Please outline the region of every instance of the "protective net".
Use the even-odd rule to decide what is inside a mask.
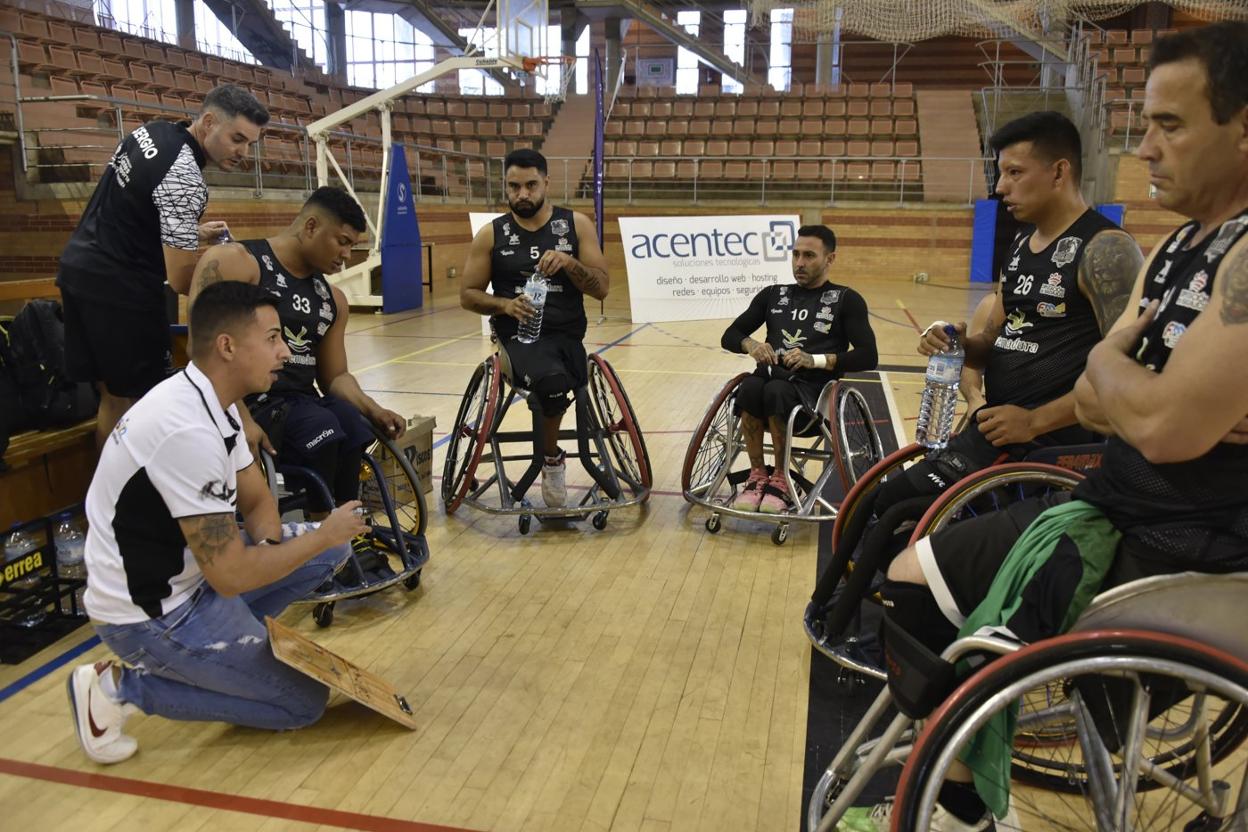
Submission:
[[[912,42],[945,35],[988,37],[1003,35],[1007,28],[1036,35],[1062,29],[1060,22],[1078,17],[1100,19],[1117,16],[1143,4],[1143,0],[806,0],[749,0],[752,25],[761,26],[771,22],[773,9],[791,9],[794,39],[840,30],[884,41]],[[1248,4],[1243,0],[1165,0],[1171,7],[1209,21],[1248,19]]]

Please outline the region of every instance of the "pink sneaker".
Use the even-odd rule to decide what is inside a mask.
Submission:
[[[784,476],[780,473],[775,473],[770,478],[765,486],[759,508],[760,512],[770,514],[781,514],[791,509],[792,502]]]
[[[752,469],[748,478],[741,492],[732,503],[732,509],[743,511],[758,511],[763,497],[764,489],[769,481],[769,477],[765,469]]]

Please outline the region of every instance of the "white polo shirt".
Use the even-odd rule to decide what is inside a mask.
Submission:
[[[87,496],[86,513],[89,524],[85,552],[89,583],[83,601],[92,620],[110,624],[130,624],[160,617],[186,601],[205,580],[178,524],[178,518],[236,512],[237,473],[254,462],[241,430],[236,405],[224,411],[209,379],[192,363],[151,390],[122,417],[106,443]]]

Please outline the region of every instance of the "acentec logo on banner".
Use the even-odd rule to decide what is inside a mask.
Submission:
[[[735,318],[763,286],[792,281],[791,253],[800,221],[797,216],[755,216],[732,216],[620,218],[619,223],[627,270],[632,319],[634,323]]]

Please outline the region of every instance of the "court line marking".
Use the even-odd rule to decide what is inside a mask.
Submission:
[[[909,320],[915,331],[921,333],[923,332],[917,321],[909,310],[899,298],[894,298],[897,305],[904,313]]]
[[[911,444],[903,434],[901,428],[902,422],[892,389],[892,382],[888,371],[881,371],[879,374],[895,436],[898,449]]]
[[[0,704],[6,700],[86,652],[99,645],[101,641],[98,635],[93,635],[83,642],[68,649],[64,652],[11,683],[7,686],[0,690]]]
[[[400,363],[404,359],[429,352],[472,337],[481,337],[479,328],[463,335],[451,338],[440,342],[375,364],[352,370],[352,374],[358,374],[382,367],[392,363]]]
[[[364,814],[166,784],[0,758],[0,774],[116,793],[211,809],[370,832],[476,832],[462,827],[451,827],[382,816]]]

